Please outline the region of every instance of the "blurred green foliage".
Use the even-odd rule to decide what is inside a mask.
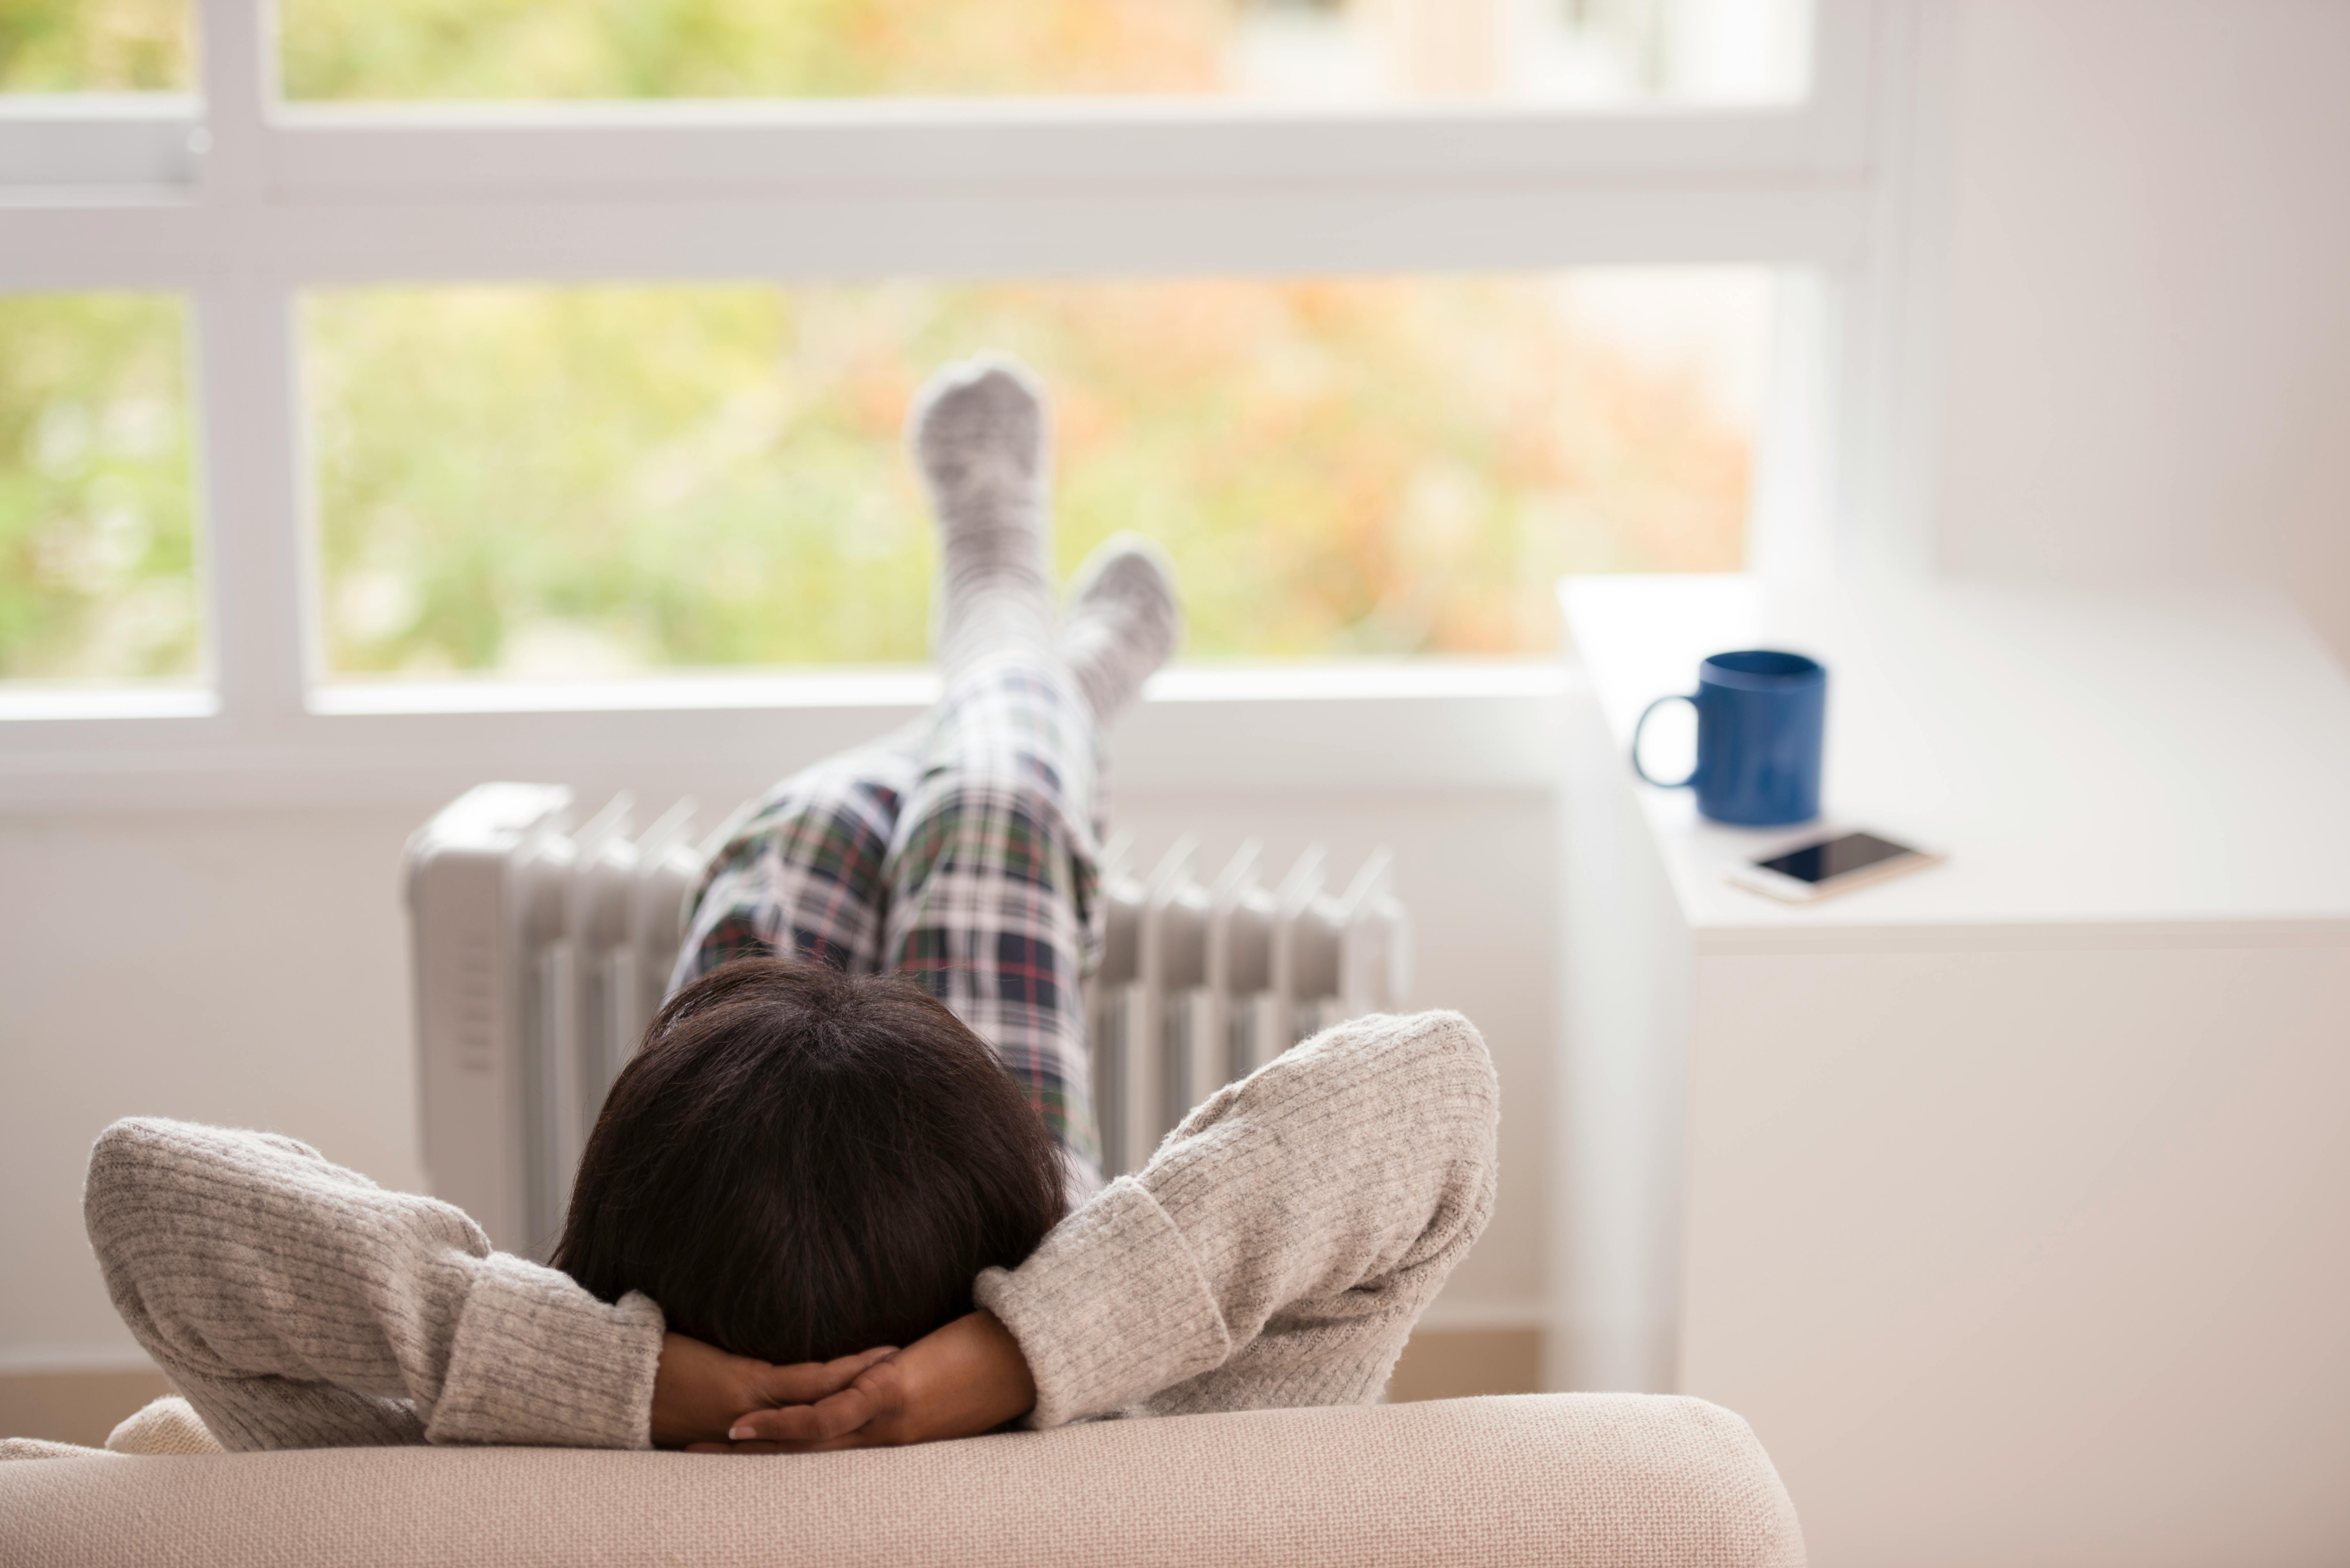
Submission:
[[[962,0],[929,5],[891,4],[889,0],[281,0],[284,91],[296,99],[703,97],[754,95],[843,97],[886,94],[1133,93],[1210,90],[1215,86],[1234,0]]]
[[[192,87],[190,0],[0,0],[0,92],[182,91]]]
[[[197,672],[199,641],[182,305],[176,299],[120,295],[0,297],[0,677],[46,679],[185,677]]]
[[[899,444],[899,422],[921,379],[946,358],[1001,348],[1037,368],[1057,405],[1058,552],[1064,572],[1107,532],[1138,527],[1164,542],[1182,570],[1195,657],[1546,651],[1555,639],[1548,584],[1564,569],[1730,569],[1742,558],[1752,434],[1721,414],[1696,375],[1637,362],[1576,324],[1558,277],[966,286],[909,282],[840,287],[457,288],[326,291],[305,301],[304,348],[328,668],[344,673],[612,673],[653,667],[911,661],[923,657],[932,538]],[[1242,0],[967,0],[918,8],[869,0],[281,0],[284,87],[292,99],[1186,92],[1218,87]],[[0,676],[184,676],[199,659],[182,312],[172,301],[112,296],[0,301]],[[181,0],[0,0],[0,89],[183,88],[189,79],[188,13]]]
[[[921,379],[945,359],[1000,348],[1036,369],[1056,404],[1057,550],[1064,573],[1108,532],[1137,527],[1165,544],[1181,569],[1195,657],[1546,651],[1555,642],[1548,585],[1563,569],[1734,569],[1742,556],[1751,441],[1723,421],[1694,378],[1638,368],[1576,328],[1557,278],[972,285],[908,283],[838,287],[461,288],[343,291],[312,296],[304,317],[331,668],[347,672],[611,673],[655,666],[910,661],[923,657],[932,540],[902,449],[899,424]]]

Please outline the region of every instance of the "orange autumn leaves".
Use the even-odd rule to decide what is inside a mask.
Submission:
[[[566,656],[606,671],[655,666],[915,660],[923,653],[931,540],[897,443],[904,410],[922,378],[942,360],[992,347],[1020,355],[1051,387],[1057,415],[1056,526],[1064,571],[1107,533],[1138,527],[1165,543],[1183,572],[1196,658],[1536,652],[1554,645],[1547,587],[1562,570],[1733,569],[1742,557],[1752,438],[1693,372],[1638,364],[1578,321],[1571,280],[1534,276],[809,287],[360,291],[316,297],[307,315],[336,665],[356,671],[556,668]]]

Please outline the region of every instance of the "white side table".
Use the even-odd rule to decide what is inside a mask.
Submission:
[[[1587,680],[1567,739],[1557,1314],[1552,1378],[1561,1386],[1673,1387],[1722,1403],[1750,1419],[1792,1488],[1818,1565],[2350,1563],[2350,683],[2292,612],[2269,598],[2122,599],[1966,585],[1767,591],[1748,578],[1569,578],[1560,588],[1572,650]],[[1827,814],[1950,850],[1950,863],[1810,908],[1782,905],[1722,882],[1720,864],[1783,837],[1703,824],[1687,793],[1638,784],[1624,761],[1634,721],[1650,697],[1690,689],[1704,654],[1759,645],[1811,652],[1830,666]]]

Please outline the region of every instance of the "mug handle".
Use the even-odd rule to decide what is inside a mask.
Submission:
[[[1637,774],[1646,783],[1663,788],[1680,788],[1691,786],[1695,783],[1697,770],[1694,764],[1689,775],[1679,781],[1659,780],[1648,774],[1641,761],[1640,753],[1641,736],[1648,719],[1661,705],[1675,701],[1687,701],[1696,708],[1697,701],[1694,695],[1672,693],[1654,699],[1644,710],[1636,724],[1631,744],[1631,762]]]

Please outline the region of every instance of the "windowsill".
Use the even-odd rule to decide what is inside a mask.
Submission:
[[[937,700],[939,679],[926,668],[743,673],[702,671],[600,680],[342,680],[314,687],[307,704],[311,713],[334,716],[922,707]],[[1146,688],[1147,701],[1186,703],[1553,695],[1563,689],[1564,670],[1554,659],[1368,659],[1330,663],[1187,665],[1161,672]]]
[[[789,772],[901,724],[936,697],[937,678],[923,670],[695,675],[608,682],[350,682],[315,689],[305,710],[274,715],[216,703],[211,693],[136,689],[112,693],[39,693],[47,713],[27,711],[29,693],[0,693],[22,722],[0,724],[0,810],[29,813],[380,805],[421,810],[489,778],[568,783],[587,794],[629,788],[648,798],[691,794],[706,802],[743,800]],[[1558,716],[1577,676],[1557,660],[1427,660],[1182,668],[1161,673],[1114,732],[1118,790],[1346,793],[1549,789],[1557,776]]]
[[[307,705],[312,713],[333,716],[621,711],[923,706],[936,699],[937,678],[920,669],[748,673],[702,672],[590,680],[481,679],[342,680],[320,684],[311,690]]]
[[[217,693],[209,687],[154,684],[90,686],[66,684],[0,683],[0,722],[29,721],[45,722],[203,719],[215,716],[222,709]]]

